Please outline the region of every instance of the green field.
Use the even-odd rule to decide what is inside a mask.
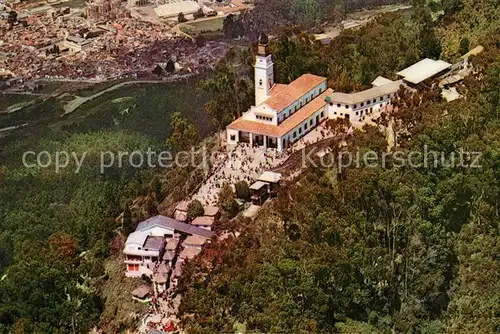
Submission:
[[[194,21],[181,25],[181,30],[186,33],[191,34],[197,34],[207,32],[213,32],[222,30],[223,26],[224,17],[215,17],[212,19],[200,21]]]

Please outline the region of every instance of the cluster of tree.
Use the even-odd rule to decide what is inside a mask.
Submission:
[[[191,123],[188,119],[179,112],[174,112],[172,115],[170,125],[172,133],[167,139],[166,144],[169,148],[179,151],[188,149],[194,146],[198,143],[199,139],[198,131],[195,125]]]
[[[54,99],[28,107],[21,113],[2,118],[3,123],[29,119],[38,124],[29,129],[30,136],[20,131],[1,138],[0,172],[0,333],[86,333],[96,326],[107,333],[113,333],[135,325],[130,318],[130,308],[138,308],[130,303],[130,292],[138,282],[125,281],[123,275],[123,262],[120,258],[125,237],[136,228],[138,222],[158,213],[159,203],[170,205],[184,198],[197,187],[204,176],[204,171],[195,167],[158,169],[146,167],[148,147],[154,152],[165,151],[165,139],[172,131],[174,139],[170,142],[178,149],[195,138],[196,128],[174,110],[181,110],[202,125],[204,113],[201,107],[207,100],[202,93],[193,96],[190,84],[137,86],[116,94],[127,97],[111,103],[109,94],[104,99],[90,102],[86,111],[82,110],[77,122],[67,118],[63,127],[50,127],[53,115],[59,123],[61,111]],[[54,160],[54,152],[74,152],[79,158],[86,152],[85,159],[77,174],[73,163],[59,173],[52,168],[28,168],[22,165],[22,153],[28,151],[50,151]],[[120,168],[116,155],[114,165],[100,173],[100,153],[143,152],[144,168],[131,167],[126,156]],[[99,113],[92,112],[92,105],[99,109]]]
[[[17,23],[18,22],[17,20],[18,16],[17,12],[13,11],[10,11],[8,15],[7,22],[11,25],[13,25]]]
[[[190,202],[187,208],[187,216],[189,220],[192,220],[196,218],[197,217],[203,216],[204,212],[204,210],[203,206],[200,201],[196,200],[194,200]]]
[[[236,196],[230,184],[228,183],[224,183],[221,188],[218,195],[218,204],[217,202],[218,207],[222,209],[226,213],[229,218],[233,218],[238,214],[239,208],[238,204],[236,201]]]
[[[167,63],[163,66],[164,65],[157,64],[155,68],[153,69],[152,73],[157,75],[159,76],[163,76],[167,74],[167,73],[171,73],[175,72],[175,62],[171,59],[169,59]]]
[[[399,128],[398,150],[405,154],[427,150],[441,152],[426,167],[394,166],[395,162],[389,157],[384,167],[363,165],[338,171],[333,168],[310,166],[298,179],[282,188],[277,200],[263,210],[253,222],[240,227],[241,235],[212,245],[206,253],[209,264],[198,263],[187,270],[183,285],[186,293],[181,308],[188,332],[229,332],[242,325],[249,331],[261,332],[418,333],[492,333],[498,330],[500,268],[497,257],[500,247],[498,235],[500,180],[498,153],[500,148],[499,93],[500,63],[495,39],[487,48],[487,52],[474,60],[478,74],[468,79],[463,90],[466,98],[449,103],[441,100],[436,89],[423,88],[416,93],[400,92],[397,112],[387,115]],[[346,150],[352,152],[376,152],[380,158],[387,150],[384,135],[375,128],[368,127],[347,137],[347,147],[333,146],[333,150]],[[468,152],[482,152],[479,169],[471,166],[472,156],[467,161],[469,168],[459,164],[458,155],[462,149]]]
[[[485,36],[489,37],[497,34],[500,28],[500,21],[497,19],[500,15],[500,7],[497,0],[441,0],[439,3],[446,14],[440,18],[441,23],[438,32],[442,41],[444,57],[452,59],[462,55],[464,49],[460,47],[461,41],[465,38],[470,41],[472,47],[485,42]]]
[[[195,20],[201,18],[205,17],[205,14],[201,8],[198,11],[193,14],[193,16]]]

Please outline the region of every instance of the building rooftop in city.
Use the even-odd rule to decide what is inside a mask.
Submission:
[[[317,86],[326,80],[326,78],[318,76],[311,74],[304,74],[273,95],[264,102],[266,104],[270,107],[277,111],[281,111],[296,101]]]
[[[432,77],[441,72],[451,67],[451,64],[441,60],[435,60],[426,58],[401,71],[397,73],[399,76],[403,77],[405,81],[415,84],[417,84],[427,79]]]
[[[360,92],[352,93],[347,93],[335,92],[330,95],[330,103],[340,103],[348,105],[359,104],[359,103],[374,99],[382,96],[394,93],[398,91],[403,82],[402,80],[398,80],[381,86],[371,88]]]
[[[328,89],[313,100],[294,113],[278,125],[268,124],[244,119],[240,118],[229,124],[227,128],[230,129],[248,132],[279,138],[286,134],[295,128],[301,123],[325,105],[325,98],[334,91],[330,89]]]
[[[181,12],[185,15],[194,13],[200,9],[200,5],[196,1],[192,1],[172,0],[165,4],[159,6],[154,9],[159,17],[171,17],[176,16]]]

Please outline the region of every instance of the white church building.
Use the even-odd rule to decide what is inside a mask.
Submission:
[[[353,122],[367,122],[379,116],[381,112],[391,105],[391,101],[396,98],[398,90],[403,86],[414,87],[424,81],[443,74],[452,65],[439,60],[425,59],[397,73],[402,79],[394,81],[379,76],[372,83],[373,87],[363,91],[351,93],[335,92],[327,86],[327,78],[310,74],[304,74],[289,84],[274,83],[274,77],[272,57],[267,48],[267,37],[262,34],[259,40],[258,51],[254,67],[255,71],[255,104],[240,117],[227,126],[227,142],[230,146],[241,142],[266,148],[272,148],[282,151],[304,136],[327,118],[333,119],[340,117],[348,119]]]

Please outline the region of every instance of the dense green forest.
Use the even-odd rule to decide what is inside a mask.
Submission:
[[[476,72],[458,88],[465,97],[449,103],[442,100],[437,87],[422,86],[417,93],[400,92],[397,112],[383,115],[397,124],[401,132],[398,142],[400,152],[422,151],[425,145],[430,150],[443,152],[446,163],[462,149],[468,152],[481,152],[480,168],[431,166],[426,168],[395,167],[392,159],[387,162],[388,168],[363,166],[339,171],[334,168],[310,166],[302,174],[283,186],[277,199],[265,206],[253,221],[241,218],[224,223],[242,234],[211,245],[203,257],[189,266],[185,273],[182,288],[185,295],[181,308],[188,333],[228,332],[235,331],[285,333],[313,332],[364,333],[492,333],[500,331],[500,268],[499,264],[500,178],[500,59],[498,22],[492,21],[482,35],[476,28],[473,39],[485,46],[486,52],[473,59]],[[328,47],[314,43],[308,35],[289,30],[271,44],[277,82],[289,82],[306,71],[328,76],[330,86],[347,91],[366,87],[378,74],[390,77],[398,70],[424,57],[438,58],[442,54],[444,21],[430,19],[431,9],[418,6],[412,15],[386,14],[358,31],[344,32]],[[332,145],[333,152],[375,151],[380,157],[387,148],[385,137],[373,126],[347,136],[347,147],[341,148],[337,142]],[[488,1],[465,1],[451,14],[452,18],[475,15],[475,22],[484,22],[499,5]],[[461,54],[458,46],[450,60]]]

